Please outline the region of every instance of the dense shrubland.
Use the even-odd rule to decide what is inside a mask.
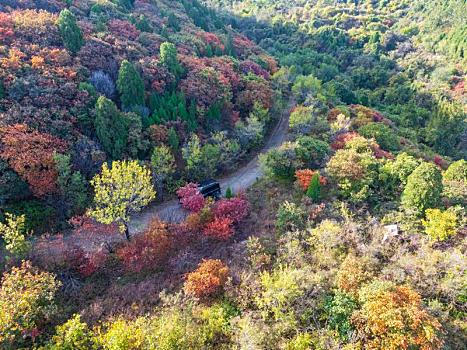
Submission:
[[[465,1],[252,1],[198,0],[5,1],[0,4],[0,234],[4,243],[0,248],[0,348],[63,349],[355,349],[464,349],[466,342],[466,235],[467,165],[465,159]],[[288,98],[295,104],[290,111],[288,139],[281,145],[258,157],[265,176],[243,194],[230,190],[218,201],[202,196],[196,181],[233,170],[260,146]],[[130,236],[131,218],[155,199],[162,201],[176,195],[188,216],[178,224],[151,218],[139,234]],[[123,233],[127,239],[114,239]]]

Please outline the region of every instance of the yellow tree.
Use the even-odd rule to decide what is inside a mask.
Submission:
[[[359,289],[359,301],[361,305],[361,309],[354,312],[352,316],[352,323],[356,329],[358,338],[362,340],[365,350],[381,349],[390,350],[407,350],[411,349],[430,350],[442,349],[443,343],[439,336],[443,329],[437,319],[430,315],[424,307],[419,294],[407,286],[397,286],[391,282],[377,280]]]
[[[113,161],[110,169],[104,162],[101,173],[96,175],[91,181],[91,184],[94,188],[94,197],[95,207],[89,214],[100,222],[106,224],[117,223],[121,231],[129,241],[130,238],[128,226],[131,214],[138,212],[155,198],[156,193],[151,182],[151,175],[150,170],[141,165],[136,161]]]

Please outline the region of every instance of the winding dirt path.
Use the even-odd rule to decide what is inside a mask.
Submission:
[[[244,166],[219,180],[223,193],[229,186],[234,193],[245,190],[252,185],[263,175],[259,163],[259,155],[266,152],[272,148],[280,146],[286,139],[288,131],[288,125],[290,112],[295,104],[294,100],[290,99],[288,105],[281,114],[280,118],[265,144],[258,154]],[[93,251],[105,244],[110,244],[124,240],[124,236],[118,233],[101,235],[90,234],[87,232],[75,232],[72,234],[68,234],[37,239],[34,243],[34,254],[58,254],[63,253],[66,246],[73,246],[78,247],[88,252]],[[151,221],[156,217],[168,222],[181,222],[189,214],[179,205],[178,200],[174,199],[162,203],[150,205],[141,212],[133,216],[130,225],[130,235],[133,236],[144,231]]]
[[[289,116],[291,108],[295,105],[295,101],[290,100],[286,109],[283,111],[279,120],[264,146],[258,154],[244,166],[225,177],[219,180],[223,193],[229,186],[235,194],[246,189],[256,182],[256,180],[263,175],[259,163],[259,155],[266,152],[270,149],[281,145],[287,137]],[[149,206],[139,213],[134,216],[130,224],[130,233],[133,235],[144,230],[152,219],[156,217],[169,222],[180,222],[186,217],[187,212],[180,207],[178,200],[174,199],[161,204]]]

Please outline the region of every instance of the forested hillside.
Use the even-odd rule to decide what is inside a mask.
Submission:
[[[0,2],[0,238],[0,349],[83,350],[209,349],[348,350],[463,350],[467,341],[467,214],[467,101],[465,87],[467,64],[466,0],[176,0],[5,0]],[[209,178],[220,179],[222,193],[208,197],[199,183]]]
[[[276,99],[270,76],[277,68],[275,60],[242,35],[224,25],[214,14],[195,1],[97,1],[4,1],[1,6],[0,31],[2,41],[0,65],[0,184],[0,203],[6,212],[26,215],[26,225],[38,233],[49,232],[61,227],[53,227],[75,215],[83,213],[89,202],[90,189],[87,183],[105,161],[129,158],[152,161],[159,197],[172,193],[187,179],[198,180],[231,169],[252,149],[260,144],[274,113]]]

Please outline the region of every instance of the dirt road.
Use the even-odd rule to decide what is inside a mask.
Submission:
[[[295,102],[290,100],[288,106],[283,112],[277,124],[260,152],[250,161],[239,169],[225,177],[220,179],[221,187],[224,192],[229,187],[236,193],[247,188],[263,175],[258,160],[260,154],[280,145],[284,142],[287,136],[289,116],[291,108],[294,106]],[[83,232],[40,238],[35,240],[34,245],[34,249],[37,254],[62,254],[64,247],[73,245],[79,247],[85,251],[93,251],[105,243],[108,244],[114,243],[124,239],[123,235],[117,233],[109,235],[90,235],[84,231]],[[130,225],[130,235],[133,236],[145,230],[153,218],[158,217],[164,221],[173,222],[180,222],[186,217],[187,212],[181,208],[177,200],[171,200],[163,203],[150,205],[141,212],[133,216]]]
[[[258,161],[259,155],[268,151],[269,149],[280,146],[285,140],[287,135],[290,111],[296,102],[290,100],[288,106],[283,112],[275,128],[270,135],[266,143],[258,154],[250,161],[246,165],[225,177],[219,180],[224,193],[229,186],[235,194],[249,187],[259,178],[263,175]],[[134,216],[130,224],[130,233],[133,235],[144,230],[152,219],[156,216],[165,221],[174,222],[180,222],[186,217],[187,212],[181,208],[177,200],[172,200],[161,204],[149,206],[142,212]]]

